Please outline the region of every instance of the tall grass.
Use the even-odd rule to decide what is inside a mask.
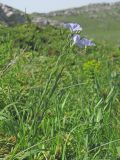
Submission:
[[[76,47],[73,48],[65,47],[67,34],[66,31],[54,28],[37,28],[33,26],[29,26],[29,32],[27,32],[28,28],[25,26],[20,26],[13,28],[6,28],[6,32],[1,29],[1,35],[3,35],[0,47],[0,119],[0,159],[19,160],[75,160],[101,160],[106,159],[117,160],[120,155],[119,109],[120,103],[120,94],[119,81],[120,75],[119,48],[112,47],[107,45],[98,45],[94,48],[88,48],[85,52]],[[32,41],[31,36],[35,36],[33,40]],[[32,35],[34,31],[37,35]]]

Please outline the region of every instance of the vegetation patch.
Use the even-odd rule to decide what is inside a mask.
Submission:
[[[120,146],[120,131],[119,127],[120,121],[120,89],[119,85],[120,79],[120,53],[119,48],[115,45],[109,45],[108,41],[104,43],[97,42],[95,46],[81,49],[77,46],[71,46],[69,36],[70,32],[66,29],[53,27],[39,27],[34,25],[26,24],[13,27],[6,27],[0,26],[0,133],[0,158],[6,160],[74,160],[89,160],[112,159],[116,160],[120,158],[120,154],[119,150]]]

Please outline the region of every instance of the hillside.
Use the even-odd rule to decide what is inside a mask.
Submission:
[[[99,42],[109,41],[109,43],[113,44],[119,44],[120,42],[120,32],[119,28],[120,24],[120,2],[115,2],[117,3],[106,3],[92,4],[85,6],[58,11],[47,13],[33,13],[28,15],[18,10],[13,8],[6,5],[0,4],[0,23],[7,25],[7,26],[12,25],[31,22],[36,24],[40,26],[52,25],[53,26],[59,26],[63,25],[64,22],[75,22],[80,23],[83,28],[83,32],[88,38],[89,36],[93,39],[94,39]]]
[[[0,24],[4,24],[6,26],[11,26],[19,24],[30,23],[31,23],[31,22],[41,26],[51,25],[54,26],[60,26],[61,23],[57,22],[59,21],[48,19],[50,18],[43,17],[44,14],[37,14],[38,15],[40,15],[37,18],[37,19],[33,16],[35,15],[37,15],[33,13],[34,14],[30,15],[28,14],[19,10],[4,4],[0,3]]]
[[[111,15],[115,15],[119,17],[120,10],[119,6],[120,8],[120,2],[116,2],[114,3],[99,3],[91,4],[80,7],[67,9],[63,10],[55,11],[47,13],[32,13],[33,17],[44,16],[48,17],[59,16],[64,16],[64,15],[68,16],[73,15],[77,15],[86,13],[90,15],[88,16],[92,18],[97,18],[98,14],[104,16],[102,15],[107,16],[108,12]]]
[[[106,40],[111,42],[109,43],[119,43],[120,41],[120,32],[119,28],[120,24],[120,2],[115,2],[117,3],[108,3],[94,4],[90,4],[90,5],[77,8],[73,8],[59,11],[53,12],[51,12],[47,14],[42,14],[36,13],[32,14],[33,19],[37,19],[40,16],[46,17],[50,19],[55,20],[62,22],[76,22],[80,23],[83,28],[84,28],[83,33],[87,35],[85,36],[90,36],[96,40],[100,42]]]
[[[120,3],[115,3],[111,4],[96,4],[85,6],[80,8],[72,9],[61,12],[62,13],[61,15],[59,14],[60,12],[56,12],[57,14],[53,16],[51,13],[52,19],[56,19],[60,21],[67,22],[71,21],[72,22],[77,22],[81,24],[83,26],[84,30],[84,34],[91,36],[93,38],[94,38],[99,41],[107,40],[108,42],[110,39],[110,43],[119,43],[120,41],[119,36],[120,38],[120,32],[119,28],[120,24]]]

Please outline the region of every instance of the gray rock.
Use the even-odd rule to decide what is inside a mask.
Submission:
[[[26,20],[25,19],[24,13],[18,10],[14,9],[13,8],[8,6],[1,3],[0,4],[0,21],[1,21],[6,24],[9,25],[20,24],[25,23]]]
[[[60,26],[63,24],[59,22],[58,21],[49,19],[45,17],[41,17],[39,16],[37,17],[32,19],[32,23],[36,24],[40,26],[44,26],[48,25],[55,26]]]

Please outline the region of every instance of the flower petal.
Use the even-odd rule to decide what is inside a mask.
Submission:
[[[85,38],[82,38],[79,42],[81,45],[86,46],[95,46],[95,42],[94,44],[92,41]]]
[[[83,48],[87,46],[96,46],[94,45],[96,44],[91,41],[85,38],[81,38],[80,35],[76,34],[75,33],[72,37],[73,42],[73,46],[75,44],[79,46],[81,48]]]
[[[75,23],[66,23],[65,25],[64,23],[64,28],[68,28],[69,29],[73,32],[78,31],[82,31],[82,28],[79,24]]]
[[[76,34],[75,33],[72,37],[73,43],[75,44],[79,43],[81,38],[80,39],[80,35]]]

